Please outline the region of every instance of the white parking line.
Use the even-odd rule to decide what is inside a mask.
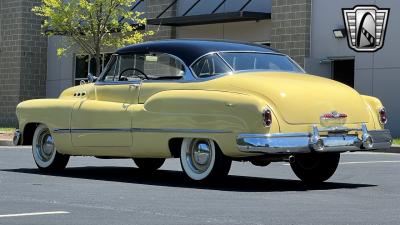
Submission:
[[[368,161],[352,162],[346,162],[338,163],[342,165],[351,164],[367,164],[382,163],[400,163],[400,160],[396,160],[398,161]]]
[[[366,161],[350,162],[343,162],[339,163],[340,165],[353,164],[368,164],[385,163],[400,163],[400,160],[394,160],[392,161]],[[283,165],[287,166],[291,165],[289,163],[284,163]]]
[[[0,215],[0,218],[15,217],[31,216],[46,215],[63,214],[69,214],[69,212],[63,211],[55,211],[51,212],[39,212],[29,213],[13,214],[8,214]]]
[[[398,153],[381,152],[344,152],[346,153],[342,153],[340,154],[351,155],[387,155],[400,156],[400,154]]]
[[[0,149],[30,149],[33,147],[29,146],[0,146]]]

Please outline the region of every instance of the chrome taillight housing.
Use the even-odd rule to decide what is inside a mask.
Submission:
[[[272,123],[272,113],[270,109],[269,108],[265,108],[263,112],[263,123],[265,127],[270,127]]]
[[[388,119],[386,109],[383,107],[379,109],[379,120],[381,124],[386,124]]]

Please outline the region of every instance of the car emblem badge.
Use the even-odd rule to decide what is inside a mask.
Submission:
[[[343,13],[344,21],[346,26],[348,43],[349,47],[354,50],[358,52],[374,52],[382,48],[384,43],[385,34],[390,8],[379,8],[376,6],[356,6],[351,9],[346,8],[342,9]]]
[[[345,119],[347,118],[347,114],[341,113],[335,112],[337,111],[332,111],[332,112],[324,114],[321,116],[321,120],[328,120],[341,119]]]

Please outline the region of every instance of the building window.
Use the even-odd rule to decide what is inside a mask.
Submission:
[[[89,72],[92,74],[95,74],[96,68],[96,63],[95,58],[93,58],[88,55],[76,55],[75,58],[75,70],[74,81],[74,85],[79,85],[83,79],[86,83],[88,79],[87,77]],[[101,55],[101,72],[107,64],[111,57],[112,53],[104,53],[102,54]]]

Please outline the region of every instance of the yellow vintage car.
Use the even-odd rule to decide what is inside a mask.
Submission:
[[[184,172],[191,179],[200,181],[227,175],[233,161],[248,161],[257,166],[267,166],[270,162],[289,161],[294,172],[302,181],[313,183],[325,181],[333,175],[339,163],[340,153],[350,151],[366,151],[389,148],[392,140],[389,130],[384,129],[387,117],[384,107],[377,98],[361,95],[353,89],[339,82],[308,74],[288,56],[263,46],[246,43],[204,40],[166,40],[137,44],[120,49],[112,57],[106,68],[96,80],[91,76],[93,82],[66,89],[57,99],[40,99],[25,101],[19,104],[16,110],[20,130],[15,133],[14,144],[32,145],[33,158],[41,171],[53,171],[65,168],[70,156],[93,156],[101,158],[132,158],[139,168],[147,172],[159,169],[167,158],[179,158]]]

